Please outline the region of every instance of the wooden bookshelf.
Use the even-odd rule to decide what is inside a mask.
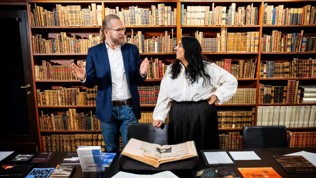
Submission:
[[[151,75],[140,92],[145,93],[150,90],[150,97],[156,92],[163,74],[153,70],[162,63],[165,67],[174,60],[175,54],[173,50],[178,40],[184,35],[196,36],[203,46],[203,53],[210,60],[216,63],[232,73],[238,80],[239,84],[237,93],[231,101],[218,106],[222,148],[229,149],[240,148],[241,137],[240,133],[242,126],[249,125],[280,124],[272,118],[279,118],[292,132],[316,132],[316,117],[311,118],[315,112],[316,103],[299,103],[297,85],[313,85],[316,80],[316,35],[315,31],[316,23],[315,17],[305,15],[315,10],[315,0],[294,1],[282,0],[257,0],[249,1],[235,0],[231,1],[209,0],[200,1],[194,0],[154,0],[142,1],[106,0],[98,1],[26,0],[29,17],[29,24],[32,49],[32,62],[35,87],[33,93],[37,99],[36,106],[40,145],[41,150],[49,149],[46,144],[53,138],[61,138],[50,143],[72,143],[83,134],[96,134],[101,132],[99,126],[81,128],[75,120],[72,127],[63,125],[64,130],[53,127],[43,126],[43,118],[47,119],[47,123],[53,124],[52,118],[64,117],[64,125],[69,117],[77,119],[79,114],[89,124],[94,118],[94,105],[92,101],[95,96],[95,91],[91,91],[83,87],[71,74],[67,68],[72,60],[85,60],[88,47],[98,43],[99,37],[100,22],[107,13],[117,13],[123,20],[127,30],[125,34],[128,42],[135,44],[139,47],[141,58],[147,57],[152,60]],[[294,87],[292,93],[283,93],[286,102],[262,102],[261,85],[270,86],[287,86],[290,80],[298,83]],[[310,107],[309,121],[314,124],[302,125],[298,124],[291,125],[286,120],[287,115],[278,111],[285,110],[289,107],[302,108]],[[140,96],[145,100],[142,104],[142,122],[149,122],[155,103],[155,98],[145,98],[148,93]],[[169,44],[155,48],[145,48],[153,43],[153,39],[166,42]],[[157,11],[156,16],[146,18],[134,15],[135,10],[147,14]],[[64,91],[73,91],[69,95],[71,102],[65,102]],[[277,7],[279,11],[271,12],[278,15],[270,16],[268,9]],[[267,107],[280,109],[269,113],[264,111]],[[261,123],[263,114],[271,121]],[[308,146],[316,146],[316,140],[308,142]],[[72,135],[69,139],[63,140],[61,135]],[[299,113],[296,119],[299,124],[301,118]],[[78,94],[87,100],[78,100]],[[269,63],[274,63],[274,67],[267,68]],[[68,19],[58,18],[52,18],[56,15]],[[90,143],[99,143],[97,138]],[[70,9],[65,13],[60,13],[66,11],[61,9]],[[293,35],[301,37],[293,39]],[[282,12],[289,14],[282,16]],[[308,138],[311,134],[304,134]],[[68,117],[70,109],[72,113]],[[130,13],[127,18],[126,12]]]

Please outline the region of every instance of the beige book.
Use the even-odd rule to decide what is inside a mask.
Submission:
[[[176,161],[190,158],[197,157],[197,152],[194,141],[188,141],[183,143],[171,145],[162,145],[151,143],[150,143],[133,138],[132,137],[124,148],[121,154],[123,155],[144,163],[152,166],[158,168],[160,164]]]

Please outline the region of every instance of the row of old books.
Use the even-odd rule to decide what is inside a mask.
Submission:
[[[260,104],[265,103],[272,103],[289,104],[293,104],[300,103],[300,100],[301,90],[299,87],[299,81],[297,80],[287,80],[287,84],[285,85],[275,85],[265,84],[259,83],[259,102]]]
[[[77,78],[72,75],[71,69],[70,67],[71,63],[75,61],[74,59],[60,59],[56,60],[52,59],[50,60],[41,60],[41,65],[36,65],[34,66],[35,72],[35,77],[36,81],[45,80],[78,80]],[[85,60],[80,60],[80,63],[81,61],[84,67],[85,65]]]
[[[275,78],[298,77],[316,77],[316,59],[312,58],[307,59],[303,59],[293,58],[292,61],[283,61],[279,62],[275,61],[265,61],[260,64],[260,78]],[[71,72],[70,65],[75,59],[70,60],[42,60],[40,65],[35,65],[35,77],[37,81],[42,80],[79,80],[73,76]],[[255,78],[256,65],[257,59],[249,59],[251,60],[242,59],[234,61],[230,58],[226,58],[221,60],[215,61],[216,64],[225,69],[236,77],[239,78]],[[148,79],[161,79],[168,65],[166,65],[161,59],[156,58],[154,59],[150,59],[150,64],[147,76]],[[84,60],[79,60],[82,61],[84,66],[85,64]]]
[[[102,11],[102,4],[91,3],[86,5],[85,7],[81,7],[81,5],[68,5],[56,4],[56,6],[51,9],[46,9],[42,6],[36,4],[32,7],[30,7],[31,11],[30,16],[31,26],[101,26],[103,18]]]
[[[287,78],[291,77],[310,78],[315,78],[316,76],[316,59],[314,58],[305,59],[293,58],[292,60],[286,61],[269,61],[261,62],[260,67],[260,75],[259,73],[260,78]]]
[[[32,38],[32,49],[34,54],[73,54],[87,54],[88,48],[101,43],[99,34],[83,33],[79,33],[61,32],[59,33],[49,33],[47,38],[39,34],[34,34]],[[130,35],[124,35],[124,37],[128,43],[135,44],[138,48],[140,53],[172,53],[176,44],[176,39],[172,28],[171,32],[166,31],[161,33],[156,36],[147,37],[147,35],[144,35],[142,31],[137,31],[134,36],[134,31],[132,28]]]
[[[301,32],[287,33],[277,30],[273,30],[272,29],[271,34],[263,34],[262,38],[261,47],[261,51],[264,52],[311,52],[316,51],[316,36],[304,36],[304,30],[301,30]]]
[[[110,14],[114,14],[118,15],[126,26],[144,26],[148,25],[155,26],[160,25],[158,26],[165,25],[176,25],[177,8],[175,7],[170,6],[163,3],[159,3],[156,5],[151,5],[150,7],[146,8],[142,8],[138,6],[129,6],[125,8],[116,6],[115,8],[107,7],[104,8],[105,14],[106,15]]]
[[[256,96],[256,88],[237,88],[236,94],[228,101],[224,103],[226,104],[255,104]]]
[[[34,66],[35,70],[35,77],[36,81],[45,80],[74,80],[78,81],[80,79],[78,79],[72,75],[72,72],[70,66],[73,61],[76,61],[73,59],[67,59],[61,60],[63,59],[56,60],[50,59],[52,60],[43,60],[41,61],[41,65],[36,65]],[[168,65],[167,65],[161,60],[157,58],[153,59],[151,57],[149,64],[149,68],[147,72],[147,79],[161,79],[165,72]],[[82,61],[83,66],[85,66],[85,62],[84,60],[80,60],[81,63]]]
[[[255,104],[256,88],[238,88],[235,95],[227,102],[224,104]],[[159,90],[160,86],[156,86],[140,86],[138,87],[140,95],[140,103],[143,104],[156,104],[157,99],[159,92]]]
[[[176,45],[176,37],[174,33],[174,30],[161,32],[156,36],[148,36],[145,31],[145,33],[143,33],[143,31],[138,30],[134,36],[134,31],[135,30],[131,29],[131,33],[129,36],[125,35],[125,38],[128,43],[135,44],[138,48],[140,53],[170,53],[174,52],[174,49]]]
[[[305,105],[303,106],[258,106],[257,117],[257,124],[255,124],[259,126],[280,125],[284,125],[287,127],[299,128],[308,127],[316,127],[316,105]]]
[[[62,32],[60,33],[52,33],[48,35],[51,36],[46,38],[39,34],[34,34],[32,38],[33,54],[67,54],[71,53],[80,54],[86,54],[89,47],[93,46],[100,43],[100,38],[98,35],[88,34],[87,35]],[[222,28],[221,32],[217,33],[215,37],[205,37],[204,32],[195,31],[195,35],[202,45],[203,52],[259,52],[259,31],[239,32],[227,32],[226,28]],[[272,35],[263,34],[261,45],[261,51],[266,52],[311,52],[316,50],[316,37],[312,36],[304,37],[302,33],[292,33],[282,34],[282,31],[273,30]],[[137,45],[141,53],[159,53],[163,52],[172,53],[176,44],[173,32],[164,32],[157,36],[146,37],[141,31],[137,31],[136,35],[124,35],[127,42]]]
[[[158,58],[153,59],[151,58],[149,62],[149,67],[147,71],[147,78],[145,79],[162,79],[162,77],[163,77],[168,66],[168,65],[163,62],[163,60],[159,60]]]
[[[225,59],[214,61],[216,62],[214,63],[223,68],[229,72],[237,78],[255,78],[255,75],[257,63],[257,59],[249,59],[251,60],[244,59],[234,60],[230,58],[225,58]]]
[[[122,20],[125,25],[176,25],[177,8],[174,8],[163,3],[159,3],[156,5],[152,5],[148,8],[143,8],[136,6],[130,6],[122,8],[116,6],[115,8],[107,7],[103,7],[102,4],[91,3],[84,6],[78,5],[68,5],[56,4],[56,7],[50,9],[46,9],[42,6],[36,5],[35,3],[34,7],[31,7],[31,26],[101,26],[102,24],[103,17],[108,14],[115,14],[119,16]]]
[[[264,5],[264,11],[263,24],[266,25],[305,25],[316,24],[316,6],[313,6],[310,4],[300,7],[287,7],[286,8],[284,4],[274,5],[270,5],[266,2]]]
[[[316,147],[316,132],[312,131],[308,131],[296,132],[291,131],[290,134],[290,147]]]
[[[218,128],[221,129],[240,129],[244,126],[249,126],[253,125],[255,116],[255,114],[254,110],[250,111],[244,110],[227,110],[221,111],[223,110],[219,111],[218,112]]]
[[[62,32],[56,33],[52,32],[47,34],[47,36],[43,36],[42,34],[33,34],[32,39],[32,52],[35,54],[56,54],[54,53],[61,54],[87,54],[88,50],[88,48],[98,44],[100,43],[100,37],[98,33],[95,34],[91,33],[80,33]]]
[[[220,133],[219,137],[220,141],[220,149],[223,150],[227,150],[242,149],[243,147],[243,143],[242,136],[240,132],[229,132],[225,133]]]
[[[150,86],[138,86],[138,89],[140,97],[140,104],[156,104],[160,88],[160,86],[158,85],[152,85]]]
[[[105,151],[105,146],[102,135],[101,133],[89,133],[83,134],[77,133],[79,134],[57,134],[45,135],[41,136],[42,143],[43,147],[43,151],[62,152],[75,152],[78,146],[86,145],[87,146],[96,146],[98,145],[102,147],[102,151]]]
[[[265,103],[276,104],[287,104],[308,103],[316,103],[316,98],[315,85],[299,85],[299,81],[295,80],[289,80],[288,79],[286,87],[285,85],[276,85],[264,84],[260,83],[259,86],[259,103],[261,104]]]
[[[203,5],[195,6],[186,6],[186,8],[184,4],[181,4],[181,25],[240,25],[258,25],[258,7],[255,7],[252,3],[242,6],[236,7],[236,3],[233,3],[229,6],[225,6],[217,5],[213,2],[211,6],[201,6]]]
[[[67,88],[65,87],[57,86],[52,89],[45,89],[44,91],[40,91],[40,89],[37,89],[37,102],[38,106],[95,106],[96,100],[95,100],[97,89],[97,87],[92,88],[78,87]]]
[[[221,32],[216,33],[216,37],[207,37],[205,36],[206,32],[200,31],[196,31],[194,35],[199,41],[202,47],[202,51],[205,52],[258,52],[259,50],[259,31],[237,32],[229,32],[228,33],[227,28],[222,27],[224,28],[221,28]]]
[[[42,112],[41,110],[41,115],[39,118],[41,131],[49,130],[66,131],[84,131],[82,130],[89,131],[87,130],[93,131],[91,130],[99,131],[101,130],[101,126],[100,122],[92,112],[92,111],[86,113],[84,112],[77,112],[77,110],[73,108],[71,108],[67,110],[69,111],[62,112],[62,111],[56,113],[44,114],[43,110]]]

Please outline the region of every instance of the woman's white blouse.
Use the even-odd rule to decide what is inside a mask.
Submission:
[[[160,84],[160,89],[158,97],[156,106],[153,113],[153,119],[165,121],[166,118],[170,110],[172,101],[182,102],[183,101],[194,101],[207,100],[214,94],[216,95],[219,101],[218,104],[221,104],[227,101],[235,94],[237,89],[238,83],[237,79],[231,74],[224,69],[220,67],[214,63],[207,62],[206,69],[210,76],[210,83],[206,82],[203,87],[203,80],[202,76],[196,83],[190,84],[190,82],[187,78],[185,74],[185,69],[183,65],[181,71],[179,75],[176,79],[171,79],[171,75],[170,73],[171,69],[171,65],[169,65],[166,71]]]

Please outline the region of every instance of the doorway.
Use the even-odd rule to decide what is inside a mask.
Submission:
[[[33,91],[32,65],[30,51],[29,35],[26,6],[0,6],[0,14],[1,34],[1,42],[3,47],[0,48],[1,74],[2,87],[4,91],[0,100],[2,104],[0,118],[0,150],[27,151],[37,151],[38,143],[38,132],[36,118],[35,99]]]

